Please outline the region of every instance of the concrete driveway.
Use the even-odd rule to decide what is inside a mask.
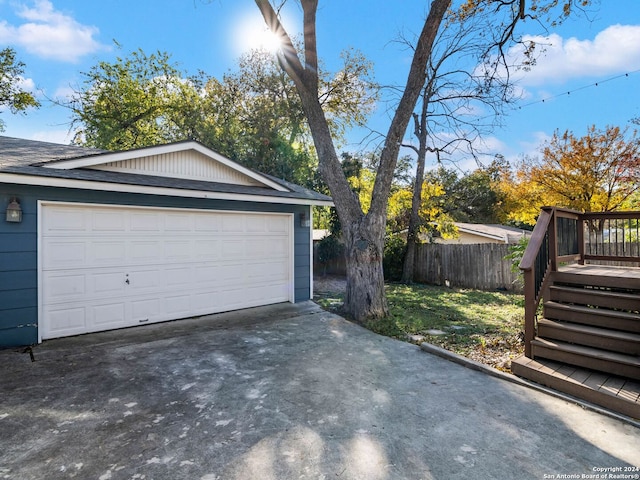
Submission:
[[[309,303],[285,304],[195,319],[50,341],[34,348],[35,361],[15,350],[0,351],[0,478],[21,479],[273,479],[443,479],[638,478],[640,463],[640,429],[547,394],[475,371],[420,350],[416,346],[377,335]],[[634,476],[608,477],[600,469]]]

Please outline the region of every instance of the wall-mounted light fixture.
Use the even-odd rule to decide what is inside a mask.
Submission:
[[[299,214],[300,226],[304,228],[309,228],[310,226],[310,219],[306,212],[303,212]]]
[[[18,223],[22,221],[22,210],[17,198],[16,197],[12,197],[7,207],[6,212],[6,221],[11,222]]]

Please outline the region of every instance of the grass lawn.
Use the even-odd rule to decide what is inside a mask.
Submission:
[[[504,371],[510,371],[510,361],[523,353],[524,295],[502,292],[489,292],[466,289],[459,289],[427,285],[417,285],[388,284],[386,289],[390,312],[390,316],[386,319],[366,326],[377,333],[416,343],[428,342]],[[323,292],[314,299],[325,308],[338,312],[343,298],[343,292]]]

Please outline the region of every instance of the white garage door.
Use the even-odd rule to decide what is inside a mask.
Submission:
[[[93,332],[293,300],[292,261],[292,215],[286,214],[243,213],[86,205],[43,204],[41,208],[40,239],[40,331],[43,339]]]

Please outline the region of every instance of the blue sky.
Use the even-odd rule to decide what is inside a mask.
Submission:
[[[63,143],[69,143],[68,111],[45,102],[44,96],[62,98],[81,83],[81,73],[102,60],[110,61],[139,48],[150,54],[158,50],[168,52],[181,69],[191,74],[200,70],[217,77],[235,68],[237,58],[252,45],[251,40],[264,29],[257,8],[252,0],[118,0],[96,1],[62,0],[0,0],[0,47],[13,46],[26,66],[24,84],[41,97],[44,106],[23,116],[15,116],[6,111],[0,113],[7,126],[4,135]],[[484,150],[490,155],[499,153],[511,159],[536,152],[544,140],[549,138],[555,130],[570,130],[581,137],[591,124],[603,129],[607,125],[629,126],[630,118],[640,117],[640,0],[595,0],[586,19],[570,20],[556,30],[546,31],[536,24],[523,25],[522,33],[534,36],[549,46],[534,69],[518,79],[523,99],[507,114],[505,126],[484,137]],[[421,0],[352,0],[346,1],[320,1],[318,20],[318,41],[320,54],[328,68],[339,66],[339,52],[348,47],[360,49],[375,65],[376,79],[383,84],[403,84],[408,70],[411,55],[394,40],[402,32],[415,32],[420,29],[428,2]],[[385,130],[388,125],[384,106],[380,107],[369,124],[374,129]],[[300,12],[295,9],[286,20],[294,31]],[[361,132],[352,132],[350,149],[357,150]],[[474,167],[474,163],[461,159],[459,164],[462,169]],[[115,40],[123,47],[120,51],[113,45]]]

